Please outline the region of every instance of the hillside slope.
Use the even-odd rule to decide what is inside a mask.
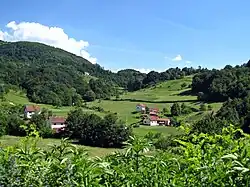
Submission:
[[[204,70],[189,68],[171,68],[162,73],[152,71],[147,74],[131,69],[122,70],[115,73],[104,69],[98,64],[92,64],[84,58],[75,55],[58,48],[52,47],[44,44],[33,42],[6,42],[0,41],[0,81],[7,85],[15,85],[26,91],[28,99],[32,102],[56,105],[57,106],[71,106],[72,104],[81,103],[81,100],[92,101],[96,99],[107,99],[115,95],[119,95],[120,91],[116,88],[123,88],[129,91],[134,91],[150,87],[167,80],[179,79],[185,76],[197,73]]]
[[[96,98],[107,98],[115,94],[114,87],[116,78],[116,74],[106,70],[97,65],[92,64],[87,60],[65,51],[61,49],[56,48],[39,43],[29,42],[1,42],[0,49],[0,80],[6,84],[16,85],[27,91],[27,96],[31,102],[59,105],[71,105],[74,103],[79,103],[81,99],[92,100]],[[90,80],[92,76],[94,79]]]

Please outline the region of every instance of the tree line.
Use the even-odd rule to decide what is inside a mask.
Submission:
[[[193,77],[192,86],[192,92],[198,95],[198,99],[205,101],[222,102],[227,101],[230,97],[231,99],[238,98],[243,98],[249,94],[250,86],[249,84],[250,80],[250,61],[242,66],[236,65],[238,66],[233,67],[229,65],[225,66],[225,68],[221,70],[207,70],[203,72],[199,73]]]
[[[25,120],[23,117],[24,106],[20,105],[14,106],[2,105],[0,109],[0,135],[27,136],[27,130],[31,125],[39,133],[41,137],[46,138],[68,138],[77,141],[81,144],[100,147],[122,147],[123,142],[127,141],[132,134],[132,130],[131,126],[126,125],[124,121],[119,120],[116,114],[111,113],[107,113],[103,118],[93,113],[84,113],[81,108],[77,108],[69,112],[68,116],[66,119],[66,128],[58,133],[54,132],[51,127],[51,123],[48,119],[53,116],[53,112],[46,109],[42,109],[40,114],[33,114],[30,120]]]

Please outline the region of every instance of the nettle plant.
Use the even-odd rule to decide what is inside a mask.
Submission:
[[[249,172],[250,167],[249,162],[249,135],[244,134],[241,130],[235,129],[231,126],[224,129],[220,135],[194,134],[182,137],[174,140],[176,146],[171,152],[171,148],[166,151],[160,150],[156,150],[151,143],[144,139],[133,137],[126,143],[126,149],[102,158],[92,158],[88,156],[86,151],[73,145],[66,139],[62,139],[61,144],[52,146],[47,150],[41,150],[36,146],[40,138],[34,127],[29,128],[29,136],[25,137],[20,144],[14,147],[8,147],[0,150],[0,186],[89,186],[121,187],[134,186],[179,186],[249,186],[250,177]],[[184,132],[189,133],[189,128],[185,128]]]

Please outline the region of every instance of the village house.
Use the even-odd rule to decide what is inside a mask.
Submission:
[[[52,117],[49,119],[51,126],[51,128],[57,132],[57,133],[63,130],[64,130],[64,129],[66,125],[66,119],[63,117]]]
[[[157,113],[158,114],[159,113],[159,109],[157,108],[150,108],[149,111],[151,113]]]
[[[156,116],[149,116],[143,120],[143,124],[145,125],[154,126],[158,126],[159,124],[157,122],[158,117]]]
[[[142,104],[137,104],[136,107],[136,111],[138,112],[142,112],[146,111],[146,105]]]
[[[24,118],[29,119],[31,119],[32,115],[36,114],[34,113],[40,114],[41,112],[40,107],[35,105],[26,105],[24,109]]]
[[[143,123],[144,125],[155,126],[160,126],[158,125],[163,126],[170,126],[170,119],[166,118],[160,118],[157,116],[148,116],[148,117],[143,119]]]

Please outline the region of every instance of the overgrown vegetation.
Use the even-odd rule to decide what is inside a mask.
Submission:
[[[36,147],[38,138],[36,132],[31,133],[29,137],[24,138],[21,144],[16,147],[10,147],[0,150],[0,186],[51,186],[108,186],[112,187],[129,186],[194,186],[249,186],[250,178],[249,172],[250,166],[248,161],[249,153],[249,136],[241,132],[241,130],[235,130],[233,127],[223,128],[222,134],[194,134],[177,138],[173,138],[168,146],[168,151],[164,151],[156,150],[152,144],[145,139],[131,138],[126,144],[126,151],[117,153],[101,158],[91,158],[87,156],[85,151],[70,144],[63,139],[61,145],[54,146],[49,150],[42,150]],[[241,134],[241,136],[234,136],[237,134]],[[187,134],[190,131],[185,129]]]

